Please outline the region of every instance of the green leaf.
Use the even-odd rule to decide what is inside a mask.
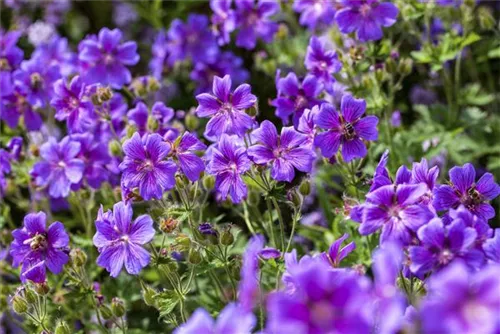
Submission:
[[[416,60],[421,63],[428,63],[432,62],[432,55],[427,52],[424,50],[420,51],[413,51],[411,52],[411,56]]]
[[[461,42],[460,47],[461,48],[465,48],[465,47],[474,43],[482,39],[481,38],[481,37],[475,33],[473,32],[472,32]]]
[[[176,306],[180,301],[180,297],[175,291],[171,290],[164,290],[155,296],[158,300],[158,306],[160,314],[160,318],[166,318],[173,311]]]

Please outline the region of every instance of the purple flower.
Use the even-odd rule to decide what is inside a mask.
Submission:
[[[455,166],[449,172],[451,185],[440,185],[435,187],[433,205],[437,211],[457,208],[461,203],[472,213],[486,220],[493,218],[495,214],[494,208],[486,201],[492,200],[500,194],[500,186],[494,182],[492,173],[486,173],[475,183],[476,173],[472,164],[468,163],[461,167]]]
[[[254,123],[253,118],[246,114],[245,110],[251,107],[256,103],[257,99],[255,95],[251,94],[251,87],[247,84],[243,84],[237,87],[233,93],[231,93],[231,79],[228,74],[222,78],[215,76],[213,83],[213,95],[206,93],[196,95],[199,105],[196,110],[198,117],[211,117],[206,126],[205,135],[208,137],[214,137],[218,138],[223,134],[235,134],[239,136],[243,136],[247,130],[251,129]]]
[[[68,86],[63,78],[54,83],[54,96],[51,101],[51,106],[54,107],[56,111],[55,118],[60,121],[66,120],[68,129],[73,132],[80,132],[87,128],[91,125],[93,116],[93,106],[88,93],[87,87],[81,78],[77,74],[71,81]]]
[[[278,29],[278,24],[268,19],[279,12],[280,7],[278,2],[274,0],[258,0],[256,4],[254,0],[235,0],[237,9],[236,12],[236,26],[240,29],[237,36],[236,43],[237,46],[251,50],[255,48],[257,40],[260,37],[265,43],[270,43]]]
[[[229,195],[234,203],[239,203],[247,196],[247,187],[243,180],[241,175],[251,168],[251,162],[244,147],[238,146],[228,135],[223,135],[219,140],[217,147],[212,149],[212,159],[207,169],[212,174],[216,176],[215,188],[220,194],[223,199],[226,199]]]
[[[211,17],[212,26],[212,30],[217,39],[218,44],[222,46],[230,42],[230,33],[234,31],[236,26],[236,17],[234,12],[231,8],[232,0],[210,0],[210,7],[214,13]]]
[[[434,270],[438,270],[446,266],[451,262],[460,258],[470,267],[474,269],[480,267],[484,261],[484,256],[482,252],[473,248],[477,237],[477,233],[474,228],[468,227],[460,220],[454,220],[449,226],[444,226],[443,222],[439,218],[435,218],[418,230],[418,237],[421,242],[420,246],[411,246],[409,249],[411,263],[410,270],[420,276]]]
[[[342,98],[341,107],[342,116],[338,114],[333,105],[325,103],[321,105],[320,110],[315,121],[317,126],[328,131],[317,134],[315,140],[315,145],[320,148],[323,155],[327,158],[334,156],[342,145],[342,157],[346,163],[356,158],[361,158],[367,155],[366,146],[361,139],[373,141],[378,139],[378,132],[377,130],[378,118],[372,115],[361,118],[365,112],[366,106],[366,102],[361,99],[355,99],[350,95],[346,95]]]
[[[295,0],[293,4],[293,10],[296,12],[301,13],[299,21],[301,25],[304,25],[308,27],[308,29],[313,30],[318,26],[329,26],[333,24],[335,15],[335,0]]]
[[[317,133],[317,129],[315,125],[314,121],[317,116],[316,116],[319,112],[319,108],[317,105],[309,109],[305,109],[302,115],[299,119],[297,127],[297,131],[307,136],[307,138],[304,146],[310,147],[312,150],[314,142],[314,139]]]
[[[14,87],[12,72],[18,68],[24,56],[24,52],[18,47],[16,45],[22,33],[18,31],[10,31],[5,33],[1,28],[0,30],[0,97],[6,96],[12,94]]]
[[[168,63],[171,67],[178,61],[184,60],[190,57],[194,63],[199,62],[209,62],[213,61],[219,52],[219,48],[210,30],[208,16],[197,14],[189,14],[185,24],[179,19],[174,19],[171,24],[167,34],[168,56]]]
[[[249,74],[247,70],[243,66],[243,60],[239,57],[235,56],[232,52],[220,52],[213,62],[197,62],[194,66],[194,68],[189,77],[196,83],[196,93],[204,93],[209,91],[213,82],[215,76],[223,77],[228,74],[235,85],[238,85],[248,80]]]
[[[387,243],[375,251],[373,255],[373,263],[372,268],[374,276],[374,289],[373,289],[375,300],[375,324],[376,332],[381,333],[395,333],[399,331],[401,327],[406,306],[406,299],[397,287],[396,283],[401,270],[403,259],[403,252],[399,244]]]
[[[320,39],[313,35],[310,40],[307,50],[304,63],[307,70],[321,82],[329,93],[333,93],[333,84],[335,81],[332,74],[339,72],[342,67],[342,63],[338,59],[337,55],[335,51],[327,48],[326,43],[323,43]]]
[[[430,277],[427,288],[428,294],[421,303],[420,314],[423,333],[497,333],[499,328],[498,317],[500,306],[500,268],[496,265],[491,265],[478,272],[470,272],[464,264],[458,261]]]
[[[157,79],[161,79],[164,73],[165,68],[172,64],[168,64],[170,54],[169,49],[167,32],[163,29],[158,32],[156,36],[151,49],[152,53],[151,59],[149,63],[149,68],[153,76],[157,78]]]
[[[346,257],[353,251],[356,249],[356,245],[353,241],[349,243],[345,246],[341,248],[342,243],[348,238],[349,238],[349,234],[346,233],[340,238],[334,241],[329,248],[328,252],[321,253],[321,257],[329,264],[334,267],[339,267],[341,261]]]
[[[335,18],[341,32],[347,34],[356,31],[358,39],[362,41],[380,40],[383,36],[383,32],[381,27],[388,27],[394,24],[399,13],[398,8],[393,4],[389,2],[380,2],[377,0],[343,0],[342,2],[345,7],[336,13]]]
[[[19,160],[20,157],[22,153],[23,145],[23,138],[19,136],[15,136],[10,139],[6,147],[8,150],[12,159]]]
[[[105,213],[101,205],[95,224],[97,231],[93,238],[93,243],[97,247],[100,254],[97,260],[97,264],[107,270],[112,277],[117,277],[124,265],[126,270],[129,274],[136,275],[150,262],[150,255],[142,246],[152,240],[155,234],[153,226],[153,221],[149,215],[138,216],[132,224],[133,211],[131,206],[119,201],[113,207],[113,211],[109,210]]]
[[[259,290],[259,252],[263,249],[265,242],[263,235],[256,235],[251,238],[243,255],[243,260],[240,277],[241,276],[238,299],[243,309],[248,312],[251,312],[255,305]]]
[[[251,312],[247,312],[241,309],[239,305],[235,303],[230,303],[221,311],[216,321],[215,321],[205,309],[199,308],[193,313],[186,323],[177,328],[174,332],[174,334],[197,334],[201,333],[208,334],[251,334],[256,322],[255,316]]]
[[[136,42],[130,41],[120,44],[122,37],[122,32],[118,29],[111,30],[107,28],[102,28],[96,38],[89,37],[80,42],[79,49],[79,60],[88,66],[88,70],[85,74],[85,79],[92,83],[99,83],[103,85],[110,85],[114,88],[119,89],[124,85],[131,81],[131,74],[127,66],[136,65],[139,61],[139,56],[137,53],[137,46]]]
[[[496,228],[494,232],[494,237],[487,239],[484,243],[482,247],[486,256],[488,260],[498,263],[500,263],[500,228]]]
[[[151,109],[151,113],[150,114],[147,105],[141,101],[136,104],[135,108],[128,111],[127,115],[129,122],[137,128],[138,133],[142,136],[147,133],[157,133],[163,136],[170,128],[171,130],[170,122],[174,116],[174,109],[164,106],[163,102],[156,102]],[[150,117],[157,124],[157,128],[151,128],[148,123]]]
[[[35,59],[32,59],[27,61],[23,61],[20,68],[13,73],[13,77],[14,85],[20,87],[26,95],[28,102],[35,107],[43,107],[47,105],[53,93],[53,85],[56,80],[60,78],[60,70],[57,65],[45,66],[40,62]]]
[[[401,116],[401,112],[398,110],[397,110],[393,112],[391,116],[391,126],[395,128],[399,128],[400,127],[402,123]]]
[[[58,143],[52,136],[48,141],[40,147],[40,155],[43,160],[35,164],[31,172],[34,177],[36,185],[40,187],[48,187],[49,196],[56,198],[63,197],[67,197],[70,191],[71,185],[80,183],[85,166],[83,161],[77,157],[81,149],[81,144],[73,140],[69,137],[65,137]]]
[[[68,39],[60,37],[56,35],[52,37],[52,39],[46,43],[39,44],[33,53],[32,58],[44,65],[48,67],[57,66],[62,76],[66,77],[77,71],[76,64],[77,66],[77,55],[71,51],[71,50],[68,46]]]
[[[444,224],[447,225],[456,220],[460,220],[465,226],[470,227],[475,229],[477,236],[475,243],[476,248],[480,249],[485,241],[493,235],[493,231],[486,220],[474,215],[470,212],[463,206],[460,206],[457,210],[451,209],[448,214],[442,217]]]
[[[293,121],[294,125],[297,125],[300,118],[306,108],[310,109],[314,106],[320,104],[320,100],[316,99],[323,89],[323,87],[313,75],[307,75],[303,80],[301,84],[294,72],[290,72],[286,77],[277,79],[277,89],[278,97],[272,101],[272,105],[276,107],[276,115],[286,124],[288,123],[290,116],[293,116]]]
[[[278,135],[275,125],[269,121],[265,120],[258,129],[254,130],[253,137],[257,140],[258,144],[248,148],[248,154],[253,161],[258,164],[272,164],[271,177],[278,181],[284,181],[291,182],[295,176],[294,168],[306,173],[310,173],[315,156],[314,152],[309,148],[302,146],[308,138],[306,136],[294,130],[293,127],[284,127],[281,132],[281,135]]]
[[[161,199],[164,191],[172,189],[175,184],[175,173],[177,169],[175,163],[170,160],[165,160],[170,150],[170,146],[162,140],[161,136],[157,134],[145,134],[142,139],[138,133],[136,133],[123,144],[123,150],[125,157],[123,161],[120,165],[120,169],[123,171],[122,182],[126,187],[131,188],[138,187],[140,196],[145,200],[149,200],[153,198]]]
[[[292,293],[284,291],[277,292],[269,296],[267,305],[268,319],[265,333],[369,333],[371,325],[371,307],[365,303],[369,298],[368,294],[369,284],[366,279],[353,272],[342,270],[333,270],[322,261],[306,261],[294,266],[290,272],[295,284],[295,291]]]
[[[195,182],[200,178],[200,174],[205,170],[205,165],[203,161],[196,153],[198,151],[204,151],[207,147],[195,135],[188,132],[185,132],[180,138],[180,139],[173,142],[170,154],[183,172],[190,181]]]
[[[433,218],[432,212],[424,205],[418,204],[426,191],[426,186],[422,184],[413,185],[406,184],[397,186],[391,185],[383,186],[365,195],[367,200],[363,208],[361,224],[358,231],[363,235],[369,235],[382,228],[382,232],[380,238],[381,243],[391,240],[407,246],[411,241],[418,228]]]
[[[46,267],[54,274],[59,274],[62,270],[64,265],[68,262],[69,258],[65,249],[69,243],[69,237],[64,228],[62,222],[54,222],[46,229],[46,214],[42,212],[28,214],[24,218],[24,224],[23,228],[17,229],[12,232],[14,240],[11,245],[10,253],[13,259],[13,266],[17,267],[22,263],[21,276],[22,283],[30,280],[36,283],[41,283],[45,282],[46,276]]]
[[[386,167],[388,162],[389,150],[386,150],[382,155],[378,164],[375,170],[369,191],[371,192],[383,186],[392,184],[392,181],[389,175],[388,171]]]
[[[201,234],[205,235],[208,235],[217,236],[217,231],[216,231],[211,223],[205,222],[206,223],[202,223],[198,226],[198,230]]]
[[[18,125],[20,117],[23,116],[25,126],[28,131],[38,131],[42,125],[42,119],[39,113],[34,110],[33,106],[29,103],[28,98],[29,90],[23,85],[15,85],[11,94],[6,96],[2,96],[0,100],[0,118],[11,128],[16,128]]]
[[[79,155],[77,157],[83,161],[85,165],[82,181],[85,181],[92,189],[99,189],[102,183],[108,181],[109,175],[110,173],[106,167],[107,164],[111,162],[111,156],[109,155],[108,146],[104,143],[95,140],[95,137],[90,133],[84,133],[80,134],[76,134],[71,137],[74,140],[80,143],[81,147]]]

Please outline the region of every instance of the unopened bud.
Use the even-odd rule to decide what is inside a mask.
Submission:
[[[161,86],[157,79],[154,77],[150,76],[149,78],[148,76],[148,91],[153,92],[155,92],[159,90]]]
[[[255,104],[251,107],[245,110],[246,114],[252,117],[254,117],[258,114],[258,110],[257,108],[258,106],[256,101],[256,104]]]
[[[185,122],[186,128],[190,131],[194,131],[198,128],[199,124],[199,119],[192,113],[188,113],[185,118]]]
[[[43,296],[49,293],[50,289],[49,285],[45,282],[43,283],[38,283],[34,285],[34,288],[37,293],[42,296]]]
[[[85,265],[87,261],[87,257],[86,253],[79,248],[73,248],[70,253],[70,257],[72,262],[76,267],[80,267]]]
[[[157,129],[158,131],[159,125],[158,120],[154,117],[150,115],[147,120],[147,126],[152,132],[156,132]]]
[[[395,61],[392,57],[390,57],[386,59],[385,66],[388,72],[392,74],[396,72],[397,68],[397,65]]]
[[[12,301],[12,305],[14,310],[17,314],[21,314],[25,313],[28,309],[28,305],[25,299],[24,299],[18,295],[17,295],[13,297]]]
[[[36,303],[38,299],[36,294],[32,288],[30,287],[26,287],[26,288],[24,291],[24,297],[26,300],[28,304],[32,304]]]
[[[232,244],[234,241],[234,237],[229,227],[228,229],[222,232],[220,237],[220,241],[222,245],[228,246]]]
[[[293,190],[292,190],[290,191],[289,191],[287,196],[289,201],[290,201],[295,205],[293,206],[300,207],[302,204],[302,199],[301,195],[297,192]]]
[[[99,310],[102,316],[105,320],[108,320],[113,317],[113,313],[109,306],[102,304],[99,308]]]
[[[412,59],[408,58],[404,58],[406,59],[402,59],[398,67],[398,72],[402,75],[407,75],[411,73],[413,65],[413,63]]]
[[[108,145],[109,151],[110,152],[112,156],[116,157],[121,155],[122,151],[122,147],[120,143],[116,140],[112,140]]]
[[[137,127],[133,125],[129,124],[126,128],[126,134],[127,138],[131,138],[137,131]]]
[[[65,321],[59,321],[55,329],[54,334],[70,334],[71,332],[71,331],[68,325]]]
[[[202,182],[204,187],[206,190],[210,190],[214,188],[215,184],[215,180],[214,176],[207,174],[203,177],[203,178]]]
[[[193,248],[191,249],[190,249],[188,257],[188,262],[192,264],[199,264],[202,260],[201,253],[200,255],[199,251]]]
[[[125,306],[123,300],[122,300],[119,298],[116,297],[112,299],[112,301],[111,306],[113,314],[117,317],[119,318],[123,316],[125,313]]]
[[[299,192],[304,196],[305,196],[309,195],[311,191],[311,187],[310,182],[308,179],[304,179],[306,180],[303,180],[299,187]]]
[[[478,11],[477,15],[478,15],[479,26],[484,30],[489,30],[494,28],[496,20],[495,19],[490,9],[486,6],[481,6],[476,10]]]

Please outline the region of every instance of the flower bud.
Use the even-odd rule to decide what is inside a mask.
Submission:
[[[149,115],[147,121],[147,128],[153,132],[155,132],[158,130],[159,126],[158,120],[154,117],[151,115]]]
[[[161,85],[157,79],[155,77],[151,76],[149,77],[148,78],[148,84],[147,82],[148,87],[147,87],[149,92],[155,92],[159,90],[161,86]]]
[[[161,218],[159,226],[161,231],[165,233],[170,233],[179,225],[179,221],[173,218],[169,218]]]
[[[186,187],[189,183],[189,180],[183,175],[177,174],[175,178],[176,180],[176,186],[178,189],[182,189]]]
[[[298,192],[294,190],[290,190],[287,195],[289,201],[291,201],[296,207],[300,207],[302,204],[302,197]]]
[[[27,286],[23,293],[23,295],[25,299],[28,304],[33,304],[37,302],[37,296],[33,289],[31,287]]]
[[[396,73],[397,67],[395,60],[391,57],[390,57],[386,59],[385,66],[388,72],[392,74]]]
[[[121,155],[122,151],[122,147],[120,143],[116,140],[112,140],[109,144],[108,146],[109,152],[110,152],[112,156],[116,157]]]
[[[402,75],[407,75],[411,73],[413,65],[413,63],[412,59],[408,58],[404,58],[406,59],[402,59],[398,67],[398,72]]]
[[[311,191],[311,187],[310,182],[308,179],[306,179],[302,181],[299,187],[299,192],[304,196],[305,196],[309,195]]]
[[[479,25],[483,30],[489,30],[494,28],[495,24],[495,19],[490,10],[485,6],[481,6],[477,9],[478,13],[478,17]]]
[[[192,113],[188,113],[185,118],[185,122],[186,128],[190,131],[194,131],[198,128],[199,124],[199,119]]]
[[[54,333],[55,334],[70,334],[71,332],[71,331],[68,325],[65,321],[59,321],[56,326]]]
[[[102,317],[106,320],[108,320],[113,317],[113,313],[109,306],[103,304],[99,307],[99,311],[101,312]]]
[[[80,267],[85,265],[87,261],[87,257],[86,253],[79,248],[73,248],[70,253],[70,257],[72,262],[76,267]]]
[[[231,245],[234,241],[234,237],[230,230],[230,228],[227,229],[221,233],[220,240],[221,244],[227,246]]]
[[[123,316],[125,313],[125,306],[123,300],[122,300],[119,298],[116,297],[112,299],[112,301],[111,306],[113,314],[117,317],[119,318]]]
[[[255,117],[258,113],[258,107],[257,103],[255,104],[251,107],[245,110],[246,114],[252,117]]]
[[[17,314],[21,314],[25,313],[28,309],[28,305],[25,299],[24,299],[18,295],[15,295],[12,300],[12,305],[14,310]]]
[[[137,132],[137,128],[133,125],[129,124],[126,128],[126,134],[127,138],[131,138],[134,134],[135,133]]]
[[[157,293],[154,289],[147,285],[141,282],[142,287],[142,291],[143,299],[146,305],[155,307],[156,303],[155,297]]]
[[[43,283],[38,283],[34,285],[34,288],[37,293],[42,296],[43,296],[49,293],[50,289],[49,285],[45,282]]]
[[[192,264],[198,264],[203,260],[199,251],[193,248],[191,249],[190,249],[188,257],[188,262]]]
[[[214,188],[215,183],[215,179],[214,176],[207,174],[203,177],[203,178],[202,182],[204,187],[206,190],[210,190]]]

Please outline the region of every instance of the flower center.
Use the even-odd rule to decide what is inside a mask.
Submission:
[[[351,140],[355,138],[356,134],[354,128],[351,123],[347,122],[344,122],[343,125],[342,130],[343,134],[346,139]]]
[[[73,108],[78,108],[79,104],[79,100],[77,98],[73,97],[71,97],[69,101],[69,105]]]
[[[143,162],[141,170],[142,169],[144,171],[152,171],[154,169],[154,165],[152,161],[149,159],[147,159]]]
[[[221,112],[224,113],[228,114],[232,112],[233,111],[233,107],[231,103],[227,102],[225,104],[224,102],[220,109]]]
[[[366,3],[362,5],[361,6],[359,10],[361,14],[363,17],[367,17],[371,11],[371,9],[372,9],[370,4],[366,4]]]
[[[321,61],[319,65],[320,69],[324,71],[326,71],[328,69],[328,65],[326,61]]]
[[[476,301],[472,301],[467,303],[462,309],[464,317],[469,323],[481,323],[488,322],[489,320],[490,313],[487,307],[481,304]]]
[[[129,237],[128,235],[124,235],[120,237],[120,240],[126,243],[129,242]]]
[[[329,326],[333,322],[334,316],[334,311],[331,306],[329,302],[325,300],[326,301],[321,301],[314,304],[310,306],[311,318],[312,322],[318,326],[323,328]]]
[[[308,103],[307,99],[302,95],[298,95],[296,98],[295,105],[296,109],[299,110],[307,107]]]
[[[35,234],[33,237],[24,241],[24,244],[29,244],[32,250],[35,251],[45,249],[48,245],[47,239],[45,235],[43,234]]]
[[[32,73],[30,77],[31,82],[31,86],[36,89],[37,89],[41,88],[43,84],[43,80],[40,74],[38,73]]]
[[[444,249],[439,255],[438,260],[441,265],[445,265],[449,263],[453,258],[453,254],[448,249]]]
[[[5,71],[10,70],[10,68],[8,60],[4,58],[0,58],[0,70]]]
[[[107,54],[104,56],[104,60],[105,64],[109,65],[113,63],[114,63],[115,60],[114,59],[113,55],[109,54]]]

